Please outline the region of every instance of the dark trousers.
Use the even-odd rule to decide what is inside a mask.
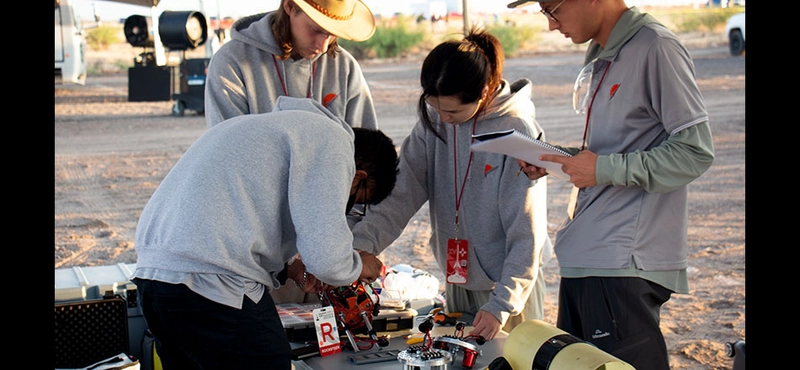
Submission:
[[[156,341],[156,351],[165,370],[178,369],[291,369],[291,348],[270,294],[265,294],[257,304],[245,296],[242,309],[238,309],[211,301],[193,292],[185,284],[172,284],[142,279],[134,279],[139,295],[144,318]]]
[[[557,327],[628,363],[637,369],[648,370],[669,370],[669,358],[664,337],[660,329],[660,308],[670,297],[671,291],[647,280],[635,277],[590,277],[586,278],[562,278],[560,283]]]

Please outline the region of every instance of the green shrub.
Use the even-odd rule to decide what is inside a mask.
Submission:
[[[87,44],[94,50],[106,50],[113,44],[120,42],[119,31],[118,29],[109,26],[101,25],[89,31],[86,37]]]
[[[688,11],[685,10],[679,13],[665,13],[656,16],[660,21],[662,17],[668,19],[674,26],[674,31],[679,32],[712,32],[717,31],[724,27],[728,18],[734,14],[743,11],[739,8],[701,8]]]
[[[350,52],[356,59],[379,58],[390,58],[399,56],[409,51],[423,41],[424,34],[420,31],[412,30],[406,24],[408,23],[403,19],[401,19],[395,24],[388,25],[384,24],[379,24],[373,36],[368,40],[361,42],[354,42],[349,40],[339,39],[339,44]]]
[[[87,76],[92,76],[101,74],[102,71],[96,63],[90,63],[88,64],[87,65]]]
[[[504,50],[506,57],[513,57],[524,45],[537,39],[537,32],[533,27],[527,26],[513,25],[515,26],[492,26],[487,28],[487,31],[498,38]]]

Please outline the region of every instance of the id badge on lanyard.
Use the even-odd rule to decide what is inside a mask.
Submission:
[[[461,239],[448,239],[447,256],[447,261],[446,282],[453,284],[466,284],[468,280],[468,241]]]
[[[452,284],[466,284],[468,280],[468,241],[456,238],[448,239],[447,252],[446,282]],[[459,193],[458,184],[458,175],[454,176],[454,186],[456,203],[455,212],[454,232],[457,237],[459,220],[458,215],[460,203],[472,163],[473,153],[470,151],[466,172]],[[457,143],[456,126],[453,131],[454,169],[458,169],[456,143]],[[472,126],[472,140],[474,140],[475,129],[480,110],[475,116]]]

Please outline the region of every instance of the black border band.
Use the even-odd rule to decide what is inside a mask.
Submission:
[[[540,347],[534,357],[532,365],[532,370],[548,370],[551,362],[558,353],[560,351],[565,347],[571,344],[581,342],[581,340],[574,336],[567,333],[553,336],[544,342]]]

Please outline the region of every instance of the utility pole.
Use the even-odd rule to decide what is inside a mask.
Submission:
[[[469,26],[468,11],[468,0],[462,0],[462,11],[463,27],[463,31],[464,35],[467,35],[469,30]]]
[[[212,37],[214,37],[214,33],[211,27],[211,18],[208,13],[205,0],[199,0],[200,13],[202,13],[206,20],[207,25],[206,26],[207,32],[205,46],[205,53],[207,58],[210,58],[213,54],[212,42]],[[217,19],[218,25],[221,19]],[[217,18],[219,18],[219,13],[217,13]]]

